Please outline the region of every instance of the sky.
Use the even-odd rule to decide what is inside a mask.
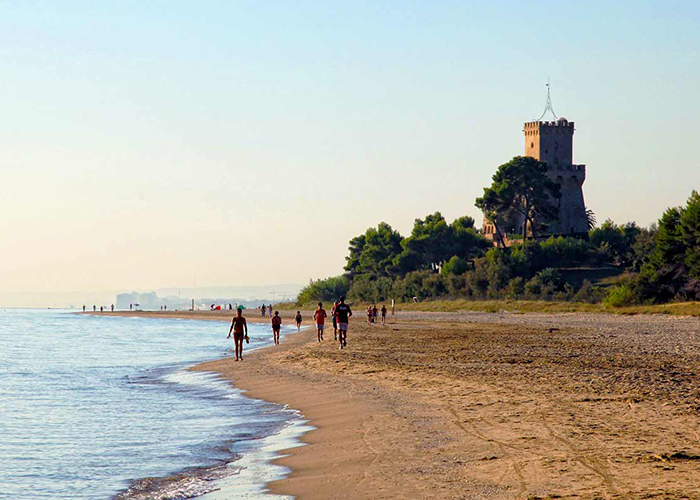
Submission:
[[[146,1],[0,2],[0,293],[70,293],[185,287],[300,283],[341,273],[349,239],[384,220],[407,236],[415,218],[439,211],[450,221],[465,214],[482,220],[474,201],[499,165],[524,152],[523,122],[538,118],[544,109],[548,76],[555,113],[576,123],[574,161],[587,165],[584,199],[600,221],[651,223],[668,207],[683,204],[692,190],[700,188],[700,146],[697,123],[700,112],[700,2],[389,1],[375,2]]]

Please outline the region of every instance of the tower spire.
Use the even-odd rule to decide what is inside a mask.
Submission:
[[[543,113],[537,121],[541,121],[547,113],[548,111],[551,112],[551,113],[555,120],[558,118],[555,113],[553,109],[551,100],[550,91],[550,85],[549,76],[546,84],[547,88],[547,99],[545,108]]]

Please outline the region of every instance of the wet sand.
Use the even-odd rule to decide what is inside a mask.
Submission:
[[[199,365],[196,369],[219,372],[254,397],[288,405],[299,410],[318,428],[303,437],[309,446],[294,448],[279,462],[292,468],[291,476],[271,484],[271,490],[305,499],[331,499],[614,498],[700,498],[700,392],[697,380],[700,369],[700,323],[698,319],[657,316],[624,316],[580,314],[401,313],[384,325],[368,325],[361,312],[353,317],[346,350],[339,350],[330,329],[321,344],[315,342],[315,332],[308,330],[287,338],[283,345],[254,352],[242,362],[224,359]],[[229,313],[143,313],[139,314],[229,321]],[[245,316],[257,322],[259,314],[249,310]],[[285,323],[291,323],[293,312],[284,311]],[[308,326],[311,312],[303,312]]]

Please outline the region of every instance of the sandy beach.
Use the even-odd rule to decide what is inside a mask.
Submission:
[[[700,393],[696,379],[700,366],[700,323],[699,319],[662,316],[621,316],[588,314],[428,313],[401,312],[385,325],[368,325],[363,311],[357,311],[350,326],[347,349],[340,351],[329,330],[324,343],[317,343],[312,329],[288,337],[281,346],[261,349],[237,363],[228,358],[202,364],[194,369],[219,372],[253,397],[288,405],[301,411],[317,428],[303,437],[308,446],[294,448],[280,462],[294,471],[286,478],[270,485],[272,491],[296,496],[300,499],[332,499],[613,498],[700,498]],[[122,315],[159,316],[229,321],[228,312],[113,313]],[[259,312],[247,311],[248,320],[260,321]],[[292,323],[292,311],[283,311],[286,323]],[[304,310],[305,324],[310,325],[311,313]],[[222,326],[222,341],[228,327]]]

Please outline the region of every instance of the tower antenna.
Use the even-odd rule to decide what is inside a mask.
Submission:
[[[549,111],[553,115],[555,120],[558,118],[553,109],[551,100],[550,91],[550,85],[549,76],[548,79],[546,86],[547,86],[547,99],[545,108],[543,113],[537,121],[541,121],[547,113]]]

